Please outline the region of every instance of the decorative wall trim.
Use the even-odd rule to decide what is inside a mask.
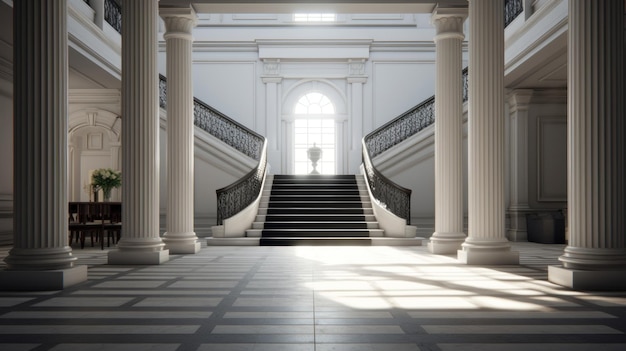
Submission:
[[[537,190],[537,202],[567,202],[567,118],[564,116],[537,116]],[[565,145],[559,147],[565,147],[565,151],[561,158],[555,159],[555,153],[559,152],[558,145],[553,144],[559,142],[558,136],[553,133],[556,132],[553,128],[564,129],[560,131],[564,136]],[[562,171],[562,174],[556,174],[548,169],[548,166],[553,167],[561,162],[562,166],[558,170]],[[560,180],[565,180],[564,184],[556,183]],[[551,128],[554,130],[547,130]]]

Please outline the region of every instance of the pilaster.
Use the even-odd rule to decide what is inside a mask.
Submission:
[[[624,80],[615,77],[624,77],[624,35],[623,26],[624,2],[620,0],[606,1],[581,0],[569,2],[568,64],[568,205],[569,243],[560,259],[562,266],[549,266],[549,281],[575,289],[590,290],[626,290],[626,218],[626,186],[625,181],[626,129],[624,101]]]
[[[263,83],[265,84],[266,100],[265,104],[266,108],[265,119],[266,123],[266,135],[268,142],[268,155],[269,163],[275,165],[279,170],[282,169],[280,157],[280,147],[279,143],[280,137],[280,105],[279,90],[283,79],[280,75],[280,59],[264,59],[263,64],[264,74],[261,78]]]
[[[5,260],[8,268],[0,273],[0,290],[58,290],[87,280],[87,266],[75,266],[76,259],[68,242],[68,205],[67,168],[68,144],[67,137],[67,87],[68,77],[67,0],[50,1],[26,0],[13,3],[14,47],[14,188],[14,239],[14,244]]]
[[[185,8],[161,8],[160,14],[165,23],[166,31],[164,35],[166,42],[167,107],[167,185],[166,230],[163,240],[171,254],[194,254],[199,252],[201,245],[194,231],[194,131],[192,65],[192,31],[196,23],[196,14],[191,7]]]
[[[534,91],[527,89],[518,89],[511,92],[509,96],[510,134],[510,153],[509,157],[510,175],[509,192],[510,202],[507,210],[511,224],[507,230],[507,238],[512,241],[527,241],[527,236],[526,215],[531,212],[528,203],[528,109]]]
[[[122,195],[122,210],[123,226],[122,237],[116,249],[108,252],[108,264],[161,264],[169,259],[169,251],[165,249],[159,233],[159,115],[157,53],[157,37],[158,5],[156,0],[135,0],[123,2],[122,31],[122,161],[124,173],[124,191]]]
[[[519,253],[511,251],[510,244],[505,236],[504,170],[504,35],[503,2],[469,0],[470,32],[469,61],[468,156],[468,236],[458,253],[458,259],[465,264],[519,264]]]
[[[463,170],[462,166],[463,156],[462,121],[463,108],[462,93],[462,59],[463,23],[467,15],[467,8],[457,8],[451,9],[437,8],[433,14],[432,19],[437,31],[435,38],[436,48],[435,131],[435,230],[428,244],[429,251],[436,254],[452,254],[459,250],[466,237],[463,231],[463,203],[464,199],[463,186]]]
[[[359,172],[359,167],[361,163],[362,154],[361,149],[361,140],[364,134],[364,125],[363,127],[364,112],[363,87],[368,78],[365,74],[365,59],[355,60],[350,59],[348,63],[349,67],[349,74],[347,80],[351,87],[350,111],[351,133],[350,138],[351,140],[349,154],[349,166],[348,173],[355,174]]]

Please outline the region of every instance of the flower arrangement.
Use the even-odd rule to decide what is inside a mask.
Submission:
[[[107,202],[110,197],[112,188],[117,188],[121,186],[121,172],[108,168],[102,168],[95,170],[92,174],[92,185],[95,191],[102,189],[103,190],[104,198]]]

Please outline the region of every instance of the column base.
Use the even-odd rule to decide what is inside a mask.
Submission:
[[[626,291],[626,270],[579,270],[567,268],[560,266],[548,266],[548,278],[550,282],[576,290],[603,291]]]
[[[170,252],[170,254],[195,254],[200,251],[201,245],[194,231],[190,232],[178,233],[165,232],[163,237],[163,241]]]
[[[81,265],[66,269],[34,271],[14,270],[8,270],[0,271],[0,290],[7,291],[41,291],[62,290],[68,287],[87,281],[87,266]]]
[[[506,240],[502,241],[480,241],[468,239],[462,246],[462,250],[458,250],[457,255],[457,259],[462,263],[470,265],[519,265],[519,252],[511,251],[510,246]]]
[[[465,241],[466,237],[464,233],[445,233],[445,236],[439,236],[439,233],[435,232],[431,237],[429,242],[427,246],[429,251],[434,254],[453,254],[460,250],[464,241]]]
[[[169,250],[170,254],[195,254],[199,252],[201,248],[201,243],[196,241],[191,243],[185,242],[186,243],[171,242],[164,239],[165,244],[167,249]]]
[[[169,259],[169,250],[150,251],[122,250],[112,250],[108,252],[108,264],[113,265],[158,265],[168,261]]]

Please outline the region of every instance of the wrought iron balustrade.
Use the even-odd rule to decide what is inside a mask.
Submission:
[[[421,103],[370,133],[364,139],[370,155],[373,158],[388,150],[394,146],[414,135],[434,123],[435,119],[435,114],[434,107],[435,97],[432,96]],[[463,87],[462,94],[463,102],[468,101],[468,67],[462,71],[462,82]]]
[[[259,196],[266,172],[267,162],[265,138],[235,121],[198,99],[194,97],[194,124],[225,143],[258,162],[257,166],[242,178],[227,187],[217,190],[217,211],[218,225],[222,224],[224,219],[231,217],[247,207]],[[167,87],[166,78],[161,75],[159,81],[159,104],[161,108],[166,108],[167,100]]]
[[[505,10],[504,17],[505,15],[504,26],[506,27],[514,20],[523,12],[523,4],[522,0],[505,0]]]
[[[217,224],[222,225],[224,220],[235,215],[253,203],[262,191],[262,187],[266,173],[267,161],[266,150],[267,146],[265,140],[261,149],[259,162],[256,168],[252,170],[246,175],[234,183],[224,188],[216,190],[218,207],[217,214]]]
[[[396,145],[421,131],[435,122],[435,112],[434,107],[435,97],[433,96],[372,132],[363,138],[363,162],[367,179],[373,196],[397,216],[406,219],[410,224],[410,199],[411,191],[396,184],[380,173],[373,164],[371,159],[381,154]],[[468,101],[468,67],[462,70],[462,102]]]
[[[384,207],[397,216],[406,220],[407,224],[410,224],[410,199],[412,191],[402,187],[389,179],[379,172],[373,164],[369,153],[364,140],[362,149],[364,170],[368,185],[374,198],[379,201],[380,205]]]
[[[121,8],[119,4],[114,0],[104,0],[104,17],[105,21],[111,25],[117,32],[121,34],[122,19]]]

